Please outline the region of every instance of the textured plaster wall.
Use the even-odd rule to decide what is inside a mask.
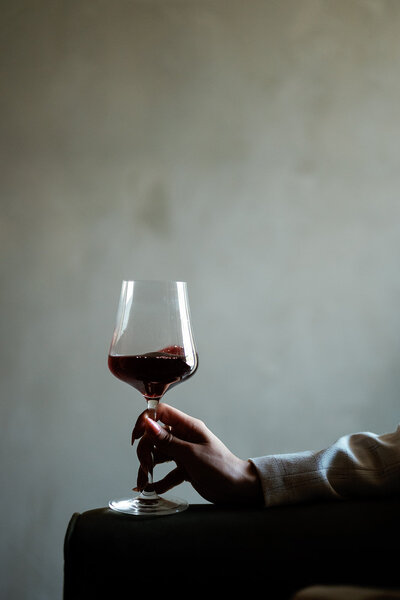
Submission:
[[[399,116],[400,3],[394,0],[146,0],[96,0],[48,1],[4,0],[1,7],[0,46],[1,189],[0,233],[1,267],[1,482],[2,520],[0,593],[9,600],[53,600],[61,597],[63,536],[71,513],[106,505],[110,497],[127,493],[135,483],[137,460],[129,444],[131,426],[143,405],[137,394],[110,376],[105,362],[122,278],[182,279],[188,281],[200,366],[197,376],[168,395],[168,402],[204,420],[241,457],[325,447],[344,433],[366,429],[378,432],[392,430],[399,420],[400,290]],[[193,502],[202,501],[185,483],[177,492]]]

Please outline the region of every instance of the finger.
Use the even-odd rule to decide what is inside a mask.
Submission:
[[[171,460],[171,457],[167,455],[154,446],[154,443],[148,435],[144,435],[140,440],[137,447],[136,452],[138,458],[140,463],[146,471],[150,469],[152,465],[160,464]]]
[[[178,467],[171,471],[161,480],[153,484],[155,492],[159,494],[163,494],[174,487],[182,483],[186,480],[186,476],[184,471]],[[148,482],[148,478],[146,473],[140,467],[139,469],[137,479],[137,486],[132,491],[139,491],[143,490]]]
[[[155,492],[158,494],[162,494],[185,481],[185,473],[179,466],[171,471],[161,480],[155,483],[154,486]]]
[[[154,445],[147,435],[144,435],[141,439],[137,447],[136,452],[141,466],[143,470],[147,473],[152,468],[154,459],[153,455]]]
[[[138,417],[134,427],[132,431],[131,438],[131,442],[132,446],[135,440],[140,438],[144,435],[146,427],[146,421],[149,415],[149,413],[147,409],[141,413]],[[158,414],[157,416],[157,421],[158,419]]]
[[[159,450],[172,458],[175,458],[175,451],[183,446],[187,443],[174,436],[171,432],[171,428],[163,426],[149,417],[146,422],[146,433],[145,437]]]
[[[147,410],[144,410],[139,416],[132,431],[131,438],[131,443],[133,446],[134,440],[138,439],[144,435],[146,427],[146,421],[149,415]],[[159,418],[157,413],[157,415],[157,421]]]
[[[132,431],[131,438],[131,443],[133,446],[134,440],[140,438],[144,433],[145,429],[146,411],[143,411],[139,416]]]
[[[140,465],[137,476],[137,481],[136,488],[133,488],[133,491],[142,491],[148,482],[148,477],[147,472],[143,469],[144,468]]]
[[[174,436],[170,431],[168,427],[166,428],[157,423],[149,417],[146,422],[146,437],[151,440],[158,452],[176,461],[178,460],[191,444]]]
[[[146,410],[140,414],[132,431],[131,438],[131,445],[138,439],[142,437],[146,430],[146,421],[149,415]],[[170,430],[171,430],[171,425],[164,425]]]
[[[149,415],[149,413],[147,409],[139,415],[137,419],[131,435],[131,444],[133,445],[134,441],[139,438],[143,436],[145,431],[146,425],[146,421]],[[161,405],[159,405],[156,411],[157,420],[161,419],[160,418],[160,413],[164,413],[168,415],[168,411],[165,410],[164,405],[160,408]],[[171,408],[171,412],[180,413],[181,416],[186,417],[189,419],[191,418],[180,411],[175,410],[171,406],[166,408]],[[180,420],[183,421],[183,419]]]
[[[161,421],[169,426],[174,428],[176,435],[182,439],[193,442],[200,442],[206,439],[208,431],[204,424],[199,420],[190,416],[179,410],[160,401],[157,408],[157,420]],[[132,446],[134,441],[139,438],[145,433],[146,421],[149,415],[146,409],[139,416],[133,429],[131,439]]]
[[[183,440],[191,442],[201,442],[206,440],[208,431],[203,422],[196,418],[192,417],[177,409],[162,402],[160,402],[157,408],[157,419],[170,426],[174,435]]]

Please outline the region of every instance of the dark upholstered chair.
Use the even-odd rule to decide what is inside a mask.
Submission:
[[[231,585],[236,593],[261,593],[261,597],[273,600],[288,599],[299,589],[313,585],[357,585],[382,588],[400,588],[400,499],[340,501],[258,509],[222,507],[206,504],[192,505],[184,512],[172,516],[141,518],[116,513],[106,508],[100,508],[73,515],[67,529],[64,548],[64,600],[75,600],[107,597],[114,598],[137,598],[145,594],[161,598],[171,593],[175,597],[187,597],[195,594],[230,591]]]

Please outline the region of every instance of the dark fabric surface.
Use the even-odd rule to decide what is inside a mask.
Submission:
[[[236,592],[260,593],[260,584],[263,597],[272,599],[289,598],[294,591],[311,584],[347,584],[400,588],[399,547],[399,499],[319,503],[271,508],[243,509],[210,505],[192,505],[185,511],[176,515],[153,518],[142,518],[116,513],[106,508],[96,509],[72,516],[65,536],[64,555],[64,600],[100,598],[105,594],[115,597],[155,594],[162,596],[173,591],[176,598],[198,593],[229,591],[232,583]]]

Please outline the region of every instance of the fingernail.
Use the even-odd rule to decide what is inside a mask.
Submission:
[[[133,444],[136,439],[136,427],[134,427],[132,431],[131,438],[131,445],[133,445]]]
[[[149,417],[147,417],[147,423],[153,433],[158,434],[161,432],[161,428],[159,424]]]

